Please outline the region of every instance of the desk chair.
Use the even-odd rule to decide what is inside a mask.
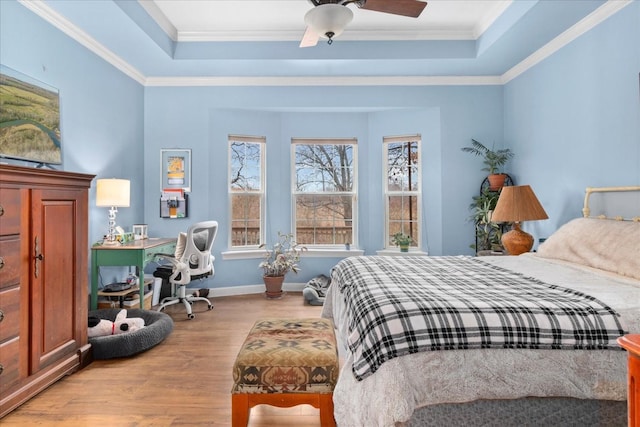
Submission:
[[[192,302],[197,301],[205,301],[208,305],[209,311],[214,307],[207,298],[194,295],[186,295],[187,284],[197,279],[203,279],[214,274],[213,262],[215,258],[211,253],[212,246],[216,236],[218,227],[217,221],[203,221],[190,226],[187,232],[179,234],[174,256],[168,255],[158,255],[161,261],[167,263],[157,268],[153,275],[171,283],[172,295],[162,299],[157,311],[163,311],[165,307],[182,302],[186,308],[188,318],[192,320],[195,316],[192,312]]]

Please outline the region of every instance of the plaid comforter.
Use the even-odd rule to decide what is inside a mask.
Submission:
[[[372,374],[386,361],[399,356],[423,351],[491,348],[496,349],[620,349],[614,339],[625,334],[616,312],[597,299],[571,289],[550,285],[509,270],[491,265],[477,258],[464,256],[422,257],[391,257],[366,256],[345,258],[332,269],[332,285],[337,287],[345,298],[348,326],[348,345],[354,356],[353,373],[359,381]]]

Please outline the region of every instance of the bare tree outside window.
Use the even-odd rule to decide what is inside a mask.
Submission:
[[[231,210],[231,247],[248,247],[259,246],[263,240],[264,227],[263,223],[264,219],[264,146],[265,139],[257,137],[239,137],[229,136],[230,166],[229,186]]]
[[[386,175],[385,193],[386,205],[386,227],[387,233],[385,246],[388,248],[393,246],[392,237],[397,233],[402,233],[411,236],[412,242],[410,246],[419,247],[421,239],[420,221],[421,215],[421,198],[420,179],[421,173],[420,140],[419,136],[414,135],[405,137],[384,137],[384,144]]]
[[[343,245],[347,243],[354,244],[355,198],[356,194],[355,183],[355,154],[356,150],[355,139],[344,143],[339,140],[327,140],[320,143],[306,143],[302,140],[296,139],[293,144],[295,161],[294,198],[296,240],[299,244],[310,245]]]

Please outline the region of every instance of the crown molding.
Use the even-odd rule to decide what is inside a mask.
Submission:
[[[352,41],[390,41],[423,40],[477,40],[476,30],[459,30],[452,28],[433,28],[425,30],[383,30],[361,29],[350,29],[348,33],[344,33],[339,36],[339,40]],[[266,30],[264,31],[180,31],[177,35],[177,42],[227,42],[250,41],[299,41],[304,33],[296,30],[284,30],[274,31]]]
[[[179,40],[179,34],[176,28],[156,4],[154,1],[144,0],[138,0],[139,4],[170,38],[175,42]]]
[[[499,6],[495,7],[491,15],[486,16],[483,20],[479,22],[474,29],[473,35],[473,39],[476,40],[502,15],[512,3],[513,1],[511,0],[506,2],[500,3]]]
[[[337,76],[259,77],[235,77],[231,76],[217,77],[146,77],[138,70],[50,7],[42,0],[18,0],[18,2],[54,26],[139,83],[145,86],[297,86],[420,86],[453,85],[501,85],[509,82],[622,9],[635,0],[609,0],[599,8],[500,76]]]
[[[488,85],[502,85],[500,76],[319,76],[279,77],[240,77],[227,76],[223,77],[147,77],[145,86],[190,87],[217,86],[465,86]]]
[[[499,3],[489,15],[471,29],[461,29],[457,27],[432,27],[428,29],[390,30],[383,28],[359,28],[350,25],[349,31],[339,37],[343,40],[351,40],[355,41],[366,40],[390,41],[401,40],[477,40],[491,25],[511,4],[514,0],[507,0]],[[179,31],[157,5],[155,1],[149,0],[137,0],[139,4],[165,33],[175,42],[212,42],[235,41],[299,41],[303,34],[298,30],[231,30],[209,31]]]
[[[635,0],[608,0],[607,2],[542,47],[509,70],[502,75],[502,83],[505,84],[512,80],[553,54],[563,47],[598,25],[608,18],[633,2]]]
[[[100,43],[78,27],[50,7],[43,0],[18,0],[18,2],[37,15],[54,26],[85,47],[139,83],[144,85],[145,76],[134,67]]]

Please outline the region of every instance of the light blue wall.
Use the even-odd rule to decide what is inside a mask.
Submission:
[[[144,88],[115,68],[16,2],[2,0],[0,4],[0,63],[58,89],[60,98],[62,149],[64,170],[97,175],[96,179],[117,177],[131,180],[131,208],[120,208],[117,219],[119,224],[128,225],[144,221],[144,208],[142,196],[145,191],[143,167],[143,108]],[[96,242],[108,230],[107,209],[95,207],[95,179],[90,194],[90,223],[89,236],[90,242]]]
[[[524,227],[537,238],[547,236],[561,225],[571,219],[580,216],[585,187],[591,186],[640,185],[640,2],[634,2],[621,12],[616,14],[505,86],[505,140],[515,152],[512,168],[517,184],[530,184],[548,213],[550,220],[525,223]]]
[[[227,135],[232,134],[267,136],[267,233],[272,237],[279,231],[291,231],[291,209],[290,142],[292,137],[354,137],[358,138],[359,176],[359,246],[369,254],[383,248],[382,145],[382,136],[420,133],[423,139],[423,157],[427,168],[422,181],[427,232],[423,243],[433,255],[471,253],[469,246],[473,241],[473,226],[467,222],[469,203],[483,178],[480,160],[459,151],[461,147],[469,144],[471,137],[494,141],[500,146],[502,139],[502,88],[498,86],[476,87],[281,87],[179,88],[148,87],[145,96],[145,167],[146,176],[145,217],[152,235],[175,235],[193,222],[215,218],[222,225],[214,246],[216,258],[216,274],[212,282],[223,286],[261,283],[260,272],[257,268],[258,260],[222,260],[221,253],[228,249],[228,203],[227,188],[228,158]],[[193,190],[190,196],[190,213],[188,219],[162,219],[158,217],[159,181],[159,149],[180,147],[192,149]],[[291,281],[305,281],[314,275],[327,272],[337,259],[305,257],[301,265],[303,270],[298,276],[287,277]]]
[[[355,136],[359,139],[360,244],[369,254],[382,247],[381,138],[385,135],[420,133],[423,139],[423,156],[426,166],[423,183],[427,246],[431,255],[470,253],[469,244],[473,242],[473,226],[467,221],[469,203],[484,176],[480,159],[459,151],[474,138],[497,147],[510,146],[517,155],[507,167],[518,183],[531,183],[550,216],[550,220],[524,225],[539,238],[547,235],[568,219],[579,215],[584,186],[640,183],[640,100],[638,82],[640,67],[640,2],[635,2],[505,86],[365,87],[142,87],[16,2],[0,0],[0,62],[60,89],[64,169],[132,180],[132,207],[119,209],[118,222],[127,227],[134,223],[147,222],[152,236],[174,236],[195,221],[212,218],[221,221],[222,229],[214,249],[217,260],[213,287],[260,283],[257,260],[223,261],[220,253],[227,249],[227,135],[231,133],[265,135],[268,139],[269,233],[290,228],[290,200],[289,145],[291,136]],[[191,148],[193,152],[193,178],[189,219],[180,220],[159,219],[160,148]],[[336,259],[303,259],[301,274],[288,280],[298,282],[329,269]],[[90,239],[95,242],[106,230],[106,210],[93,207],[95,195],[91,190]]]

